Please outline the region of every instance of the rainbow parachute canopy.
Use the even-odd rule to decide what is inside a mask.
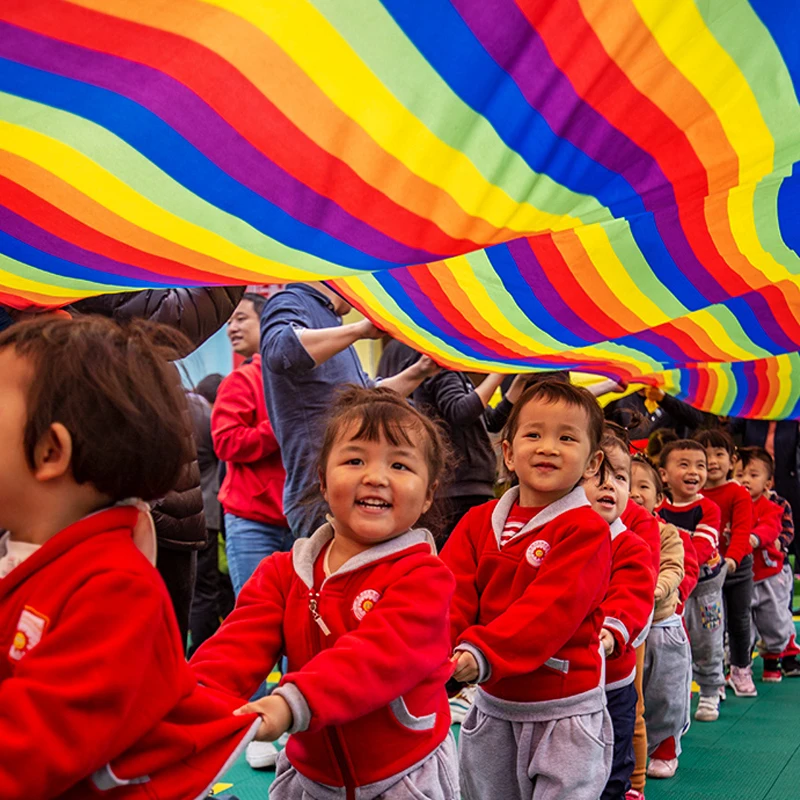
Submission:
[[[449,367],[484,370],[574,369],[660,385],[702,408],[733,416],[800,417],[799,371],[800,123],[800,16],[794,2],[775,0],[515,0],[5,0],[0,6],[0,302],[16,307],[63,305],[86,295],[141,288],[326,279],[380,326]]]

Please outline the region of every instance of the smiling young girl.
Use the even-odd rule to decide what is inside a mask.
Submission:
[[[264,560],[242,590],[236,608],[216,634],[199,649],[190,663],[200,683],[248,699],[281,653],[287,655],[289,670],[273,694],[242,708],[263,715],[258,738],[271,742],[287,731],[293,734],[278,761],[276,778],[269,791],[272,800],[389,799],[423,796],[439,800],[455,800],[459,797],[455,750],[445,685],[450,674],[448,609],[454,586],[452,574],[437,557],[430,532],[415,525],[429,509],[445,463],[445,448],[436,427],[391,389],[353,389],[343,392],[335,405],[322,442],[319,468],[320,490],[330,509],[329,520],[309,538],[296,541],[291,553],[277,553]]]
[[[528,388],[514,406],[502,438],[505,465],[518,476],[519,484],[499,499],[470,510],[456,528],[441,555],[456,575],[457,587],[451,610],[457,681],[479,683],[475,701],[461,726],[460,767],[465,800],[482,800],[527,798],[597,800],[608,778],[612,753],[612,733],[602,685],[604,657],[598,640],[603,617],[600,605],[608,587],[611,544],[608,525],[590,506],[581,483],[597,474],[603,456],[599,446],[604,422],[602,411],[588,390],[548,379]]]

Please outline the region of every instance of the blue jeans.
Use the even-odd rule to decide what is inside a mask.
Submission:
[[[264,558],[276,552],[290,550],[293,540],[290,530],[286,528],[248,519],[225,513],[225,525],[226,547],[230,577],[237,598],[243,586]]]

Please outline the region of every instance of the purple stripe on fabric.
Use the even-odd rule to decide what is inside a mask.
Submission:
[[[746,417],[753,413],[755,404],[759,394],[758,377],[756,371],[755,362],[744,362],[741,367],[743,376],[746,382],[746,395],[738,412],[738,416]],[[741,382],[737,380],[737,388]]]
[[[578,96],[568,79],[553,62],[543,41],[513,0],[453,0],[454,6],[489,55],[514,81],[530,105],[539,112],[556,135],[570,142],[599,164],[623,177],[632,186],[648,211],[676,204],[672,185],[652,155],[615,128],[598,112]],[[664,227],[655,219],[664,244],[683,273],[713,303],[728,296],[698,258],[690,246],[682,227]]]
[[[511,360],[506,357],[500,358],[496,352],[479,341],[467,336],[448,321],[412,276],[408,270],[402,269],[392,269],[387,271],[401,287],[420,314],[432,325],[437,327],[441,332],[466,346],[470,347],[488,359],[510,362]],[[380,280],[380,273],[375,276]]]
[[[789,336],[776,319],[774,311],[761,291],[752,291],[741,298],[750,308],[767,335],[781,348],[786,352],[796,352],[800,346],[800,342],[796,342]]]
[[[538,259],[526,239],[517,239],[505,245],[516,263],[520,276],[524,279],[539,301],[558,323],[589,342],[596,343],[607,338],[578,316],[564,300],[547,277]],[[538,324],[535,319],[533,324]]]
[[[650,344],[658,348],[668,355],[672,360],[672,362],[664,362],[664,369],[668,369],[675,368],[691,359],[687,358],[687,354],[672,339],[653,330],[642,331],[633,336],[625,337],[625,344],[636,349],[636,341],[639,340]],[[662,330],[665,326],[659,326]]]
[[[158,116],[220,168],[241,184],[283,210],[299,221],[324,232],[370,256],[398,264],[422,263],[441,259],[442,255],[406,246],[353,216],[329,199],[320,195],[279,167],[245,139],[198,96],[175,79],[151,67],[114,56],[56,40],[0,21],[0,55],[26,65],[109,90],[132,100]]]
[[[119,283],[129,279],[143,282],[155,286],[174,286],[174,279],[124,262],[120,262],[73,244],[38,226],[0,204],[0,228],[14,238],[43,252],[97,272],[97,282],[114,283],[114,278],[119,277]],[[208,281],[181,279],[182,285],[191,286],[207,285]]]

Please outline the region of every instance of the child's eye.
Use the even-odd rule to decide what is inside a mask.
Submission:
[[[392,469],[404,470],[408,471],[409,467],[406,465],[399,462],[396,462],[392,464]]]
[[[354,457],[354,458],[349,459],[344,463],[347,465],[359,466],[363,464],[363,460],[359,458]]]
[[[560,437],[562,442],[563,441],[572,442],[576,441],[576,440],[573,436],[564,434]]]
[[[525,438],[537,439],[539,438],[539,434],[535,432],[530,432],[528,433],[527,433]]]

